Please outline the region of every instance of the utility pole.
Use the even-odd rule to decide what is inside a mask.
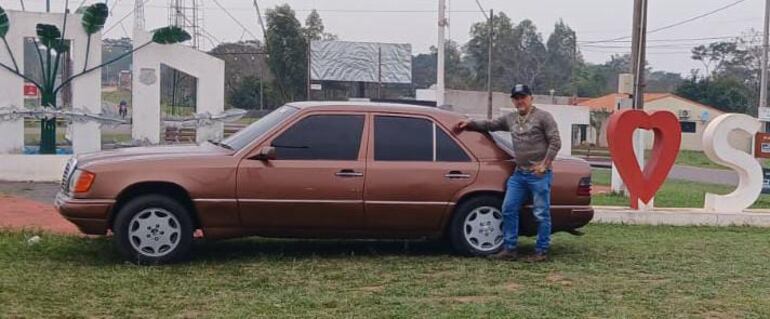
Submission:
[[[266,37],[267,37],[266,31],[261,14],[261,11],[258,4],[257,0],[253,0],[253,4],[256,10],[257,18],[263,33],[263,46],[265,50],[267,50],[269,55],[269,51],[267,48],[267,41]],[[264,70],[260,65],[260,110],[264,110]]]
[[[631,71],[634,76],[633,97],[633,109],[638,110],[643,110],[644,106],[644,88],[645,84],[644,80],[646,47],[647,17],[647,0],[634,0],[634,10],[632,42]],[[645,133],[637,130],[635,137],[634,150],[640,167],[645,167],[645,151],[646,147],[645,138]],[[642,210],[650,210],[653,206],[652,200],[646,205],[642,204],[637,198],[631,198],[632,202],[632,208],[636,208]]]
[[[50,0],[46,0],[46,12],[50,13]]]
[[[439,0],[438,19],[438,36],[437,69],[436,96],[436,106],[441,108],[445,103],[445,36],[446,20],[445,16],[446,0]]]
[[[492,73],[493,50],[494,28],[493,20],[494,14],[492,9],[490,9],[490,14],[488,20],[488,28],[489,26],[488,35],[488,56],[487,79],[488,101],[487,110],[487,118],[492,120],[493,114],[493,108],[492,79],[491,73]]]
[[[768,41],[770,28],[770,0],[766,0],[765,9],[764,31],[763,36],[763,43],[762,68],[761,80],[760,95],[759,108],[767,107],[768,74],[768,55],[769,45]]]
[[[646,36],[647,14],[647,0],[634,0],[634,7],[633,31],[632,40],[631,67],[630,73],[634,74],[633,109],[644,109],[644,77],[646,54]]]

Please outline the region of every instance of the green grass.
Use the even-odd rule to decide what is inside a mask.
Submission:
[[[109,102],[118,105],[122,101],[127,101],[131,107],[132,95],[131,91],[118,89],[114,91],[102,91],[102,100],[105,102]]]
[[[654,205],[657,207],[669,207],[673,208],[682,207],[687,207],[702,208],[704,205],[704,200],[706,192],[717,194],[726,194],[731,192],[736,188],[731,186],[712,184],[708,184],[669,179],[664,184],[655,196]],[[617,206],[628,206],[629,202],[628,198],[624,196],[613,194],[601,194],[592,196],[592,205]],[[592,181],[594,185],[601,185],[606,186],[610,185],[610,170],[604,169],[594,169],[592,176]],[[770,208],[770,195],[763,193],[751,208],[760,208],[765,209]]]
[[[256,121],[260,119],[259,117],[244,117],[235,122],[239,124],[249,125]]]
[[[194,260],[183,264],[159,267],[140,267],[125,263],[117,256],[108,240],[44,235],[39,245],[29,246],[25,241],[32,233],[0,232],[0,307],[6,317],[196,317],[441,318],[497,317],[548,318],[677,318],[700,317],[727,318],[770,318],[770,269],[770,253],[767,230],[747,228],[689,228],[605,225],[590,225],[585,237],[555,234],[551,261],[542,265],[451,256],[442,244],[428,242],[411,243],[408,247],[400,242],[245,240],[198,243]],[[532,251],[532,239],[524,239],[524,249]]]

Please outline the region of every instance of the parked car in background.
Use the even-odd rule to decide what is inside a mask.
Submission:
[[[191,249],[194,230],[200,229],[208,240],[250,236],[305,238],[448,238],[455,250],[462,255],[487,255],[497,252],[502,245],[501,208],[506,180],[514,168],[510,144],[503,135],[451,130],[464,116],[428,107],[356,102],[303,102],[285,105],[223,141],[198,145],[131,148],[78,156],[69,162],[63,174],[62,189],[55,202],[60,213],[87,234],[105,234],[111,229],[118,250],[130,261],[153,264],[171,262],[187,256]],[[553,231],[574,232],[592,220],[590,166],[581,159],[561,157],[555,161],[552,206]],[[536,226],[528,207],[520,224],[522,235],[535,235]]]

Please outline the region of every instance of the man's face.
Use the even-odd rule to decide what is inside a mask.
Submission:
[[[520,114],[526,114],[530,109],[532,105],[532,100],[533,100],[532,96],[526,95],[518,95],[514,97],[512,97],[513,106],[514,105],[517,110]]]

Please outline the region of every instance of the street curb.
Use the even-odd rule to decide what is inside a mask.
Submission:
[[[628,208],[604,207],[594,207],[595,211],[592,223],[647,225],[697,226],[745,226],[770,228],[770,211],[766,210],[752,210],[739,213],[729,213],[707,212],[702,209],[657,209],[647,212],[643,212],[632,210]]]

